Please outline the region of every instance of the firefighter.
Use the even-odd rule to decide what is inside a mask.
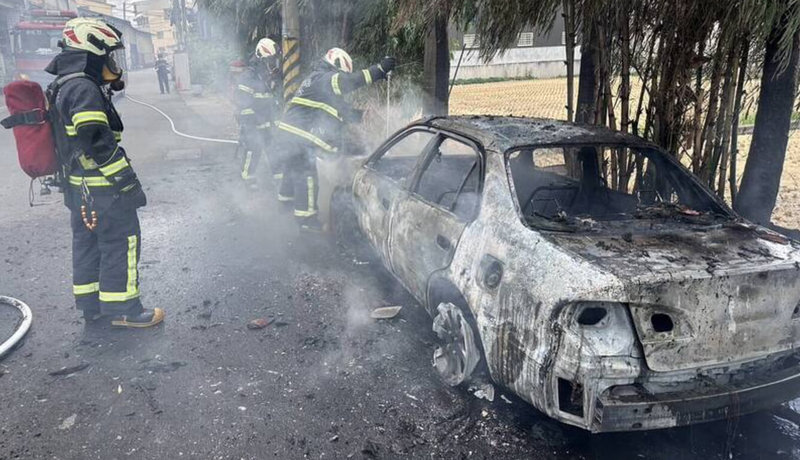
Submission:
[[[316,167],[316,154],[334,155],[342,149],[343,128],[346,123],[361,122],[362,113],[349,105],[344,99],[345,95],[361,87],[385,78],[395,67],[395,57],[386,57],[378,64],[354,73],[352,59],[343,49],[332,48],[317,63],[309,76],[303,81],[295,95],[289,102],[280,126],[286,158],[286,177],[279,188],[279,200],[293,199],[294,205],[294,215],[302,230],[321,231],[321,224],[317,217],[317,205],[318,183]]]
[[[123,124],[111,100],[111,92],[123,89],[122,71],[114,59],[115,51],[122,48],[121,34],[116,28],[97,19],[77,18],[66,22],[61,43],[62,50],[45,69],[57,77],[48,89],[57,148],[64,178],[65,203],[71,212],[73,279],[73,291],[77,306],[89,322],[108,316],[112,326],[138,328],[154,326],[164,320],[164,311],[160,309],[144,309],[140,300],[138,263],[140,258],[140,230],[137,209],[146,204],[146,197],[124,149],[120,145]]]
[[[252,180],[261,156],[266,154],[266,148],[269,143],[275,124],[280,112],[280,63],[275,42],[268,38],[263,38],[257,44],[254,54],[247,67],[239,78],[235,100],[238,112],[237,117],[240,128],[240,141],[245,151],[241,172],[241,177],[246,181]],[[277,178],[281,178],[281,174],[276,174]]]

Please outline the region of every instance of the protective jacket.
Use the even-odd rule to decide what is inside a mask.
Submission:
[[[49,99],[52,105],[50,112],[60,162],[65,179],[65,202],[71,211],[73,279],[73,292],[77,305],[88,319],[98,313],[109,315],[139,315],[144,311],[140,300],[138,266],[140,250],[140,230],[137,208],[146,204],[145,196],[123,148],[118,145],[124,128],[109,96],[102,89],[102,70],[105,57],[82,51],[67,51],[55,57],[46,70],[58,78],[48,87]]]
[[[240,126],[244,128],[266,129],[272,126],[279,118],[281,106],[280,98],[276,96],[279,92],[280,82],[270,76],[262,76],[265,72],[259,72],[255,65],[249,65],[239,78],[235,94],[235,102],[238,110],[237,115]]]
[[[377,65],[352,73],[339,72],[335,67],[324,61],[319,61],[312,72],[303,82],[293,98],[288,103],[285,115],[279,126],[281,130],[288,134],[285,139],[302,143],[329,152],[337,152],[342,146],[342,130],[345,123],[361,121],[361,113],[350,106],[343,96],[374,81],[386,78],[386,73]]]
[[[60,160],[65,179],[70,186],[65,196],[67,206],[74,210],[80,207],[79,194],[68,191],[88,191],[94,196],[124,197],[133,208],[145,205],[144,195],[124,150],[119,144],[122,136],[123,124],[109,96],[102,91],[100,70],[103,66],[91,61],[98,58],[90,53],[66,51],[55,57],[45,70],[58,78],[50,86],[49,91],[56,91],[54,105],[56,118],[53,123]]]

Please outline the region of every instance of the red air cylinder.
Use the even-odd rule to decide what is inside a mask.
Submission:
[[[22,170],[32,178],[51,175],[57,171],[58,163],[51,125],[47,117],[47,106],[46,97],[40,85],[36,82],[25,80],[20,80],[7,84],[3,90],[6,105],[11,116],[2,121],[2,125],[7,128],[13,128],[13,132],[16,142],[19,162]]]

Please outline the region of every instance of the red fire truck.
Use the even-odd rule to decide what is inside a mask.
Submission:
[[[64,25],[69,20],[78,16],[74,11],[45,10],[31,10],[22,16],[19,22],[14,26],[12,38],[12,47],[14,59],[14,79],[29,79],[45,86],[54,78],[43,70],[57,53],[61,52],[58,45]]]

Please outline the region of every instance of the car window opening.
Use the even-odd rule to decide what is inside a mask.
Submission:
[[[459,141],[444,137],[441,141],[435,152],[423,171],[416,189],[416,194],[463,219],[469,219],[473,217],[479,202],[480,174],[480,157],[473,147]]]
[[[584,227],[636,219],[681,219],[697,224],[709,224],[718,218],[730,219],[728,211],[712,198],[710,193],[691,178],[690,174],[666,158],[663,153],[652,149],[624,146],[579,145],[579,146],[524,148],[509,153],[508,164],[524,222],[537,228],[561,231],[574,231]]]

